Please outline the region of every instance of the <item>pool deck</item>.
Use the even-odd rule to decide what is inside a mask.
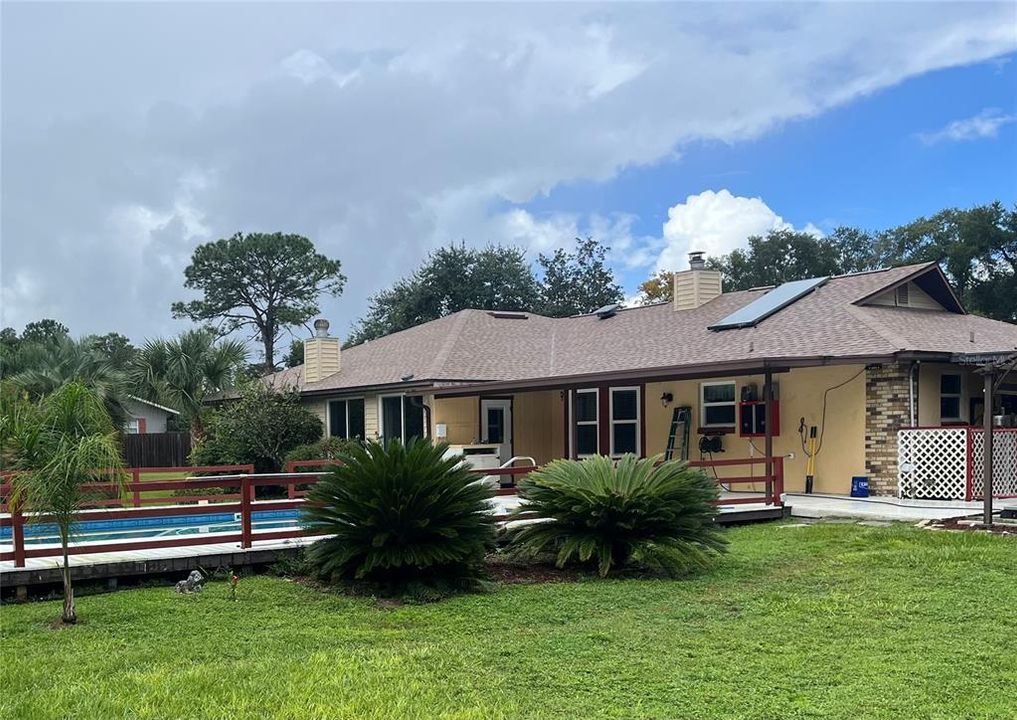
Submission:
[[[84,554],[73,554],[74,548],[88,543],[71,543],[72,552],[69,561],[75,581],[105,581],[114,587],[118,578],[179,573],[181,579],[191,570],[201,567],[211,569],[222,567],[234,568],[270,564],[306,545],[313,543],[319,537],[302,537],[283,539],[259,540],[255,530],[251,548],[242,548],[238,542],[208,543],[218,533],[201,533],[206,544],[185,546]],[[16,567],[13,561],[0,561],[0,589],[16,588],[19,595],[24,594],[28,586],[56,584],[61,581],[62,558],[58,557],[27,558],[25,567]],[[773,519],[787,516],[788,509],[766,505],[761,502],[719,506],[717,521],[724,524]],[[501,517],[519,506],[518,496],[506,495],[493,498],[494,511]],[[744,494],[723,492],[721,500],[737,497]],[[10,551],[9,541],[0,542],[0,549]],[[117,544],[115,540],[105,540],[105,544]],[[39,543],[33,547],[51,547]],[[133,537],[122,542],[137,541]]]

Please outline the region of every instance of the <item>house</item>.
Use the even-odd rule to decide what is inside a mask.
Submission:
[[[170,416],[179,416],[179,411],[152,402],[130,394],[122,404],[127,414],[127,418],[124,424],[124,432],[128,434],[167,433],[167,422]]]
[[[913,472],[910,456],[901,463],[897,436],[906,427],[962,428],[982,421],[982,380],[976,363],[1011,356],[1017,347],[1017,326],[967,313],[937,264],[912,265],[724,294],[720,274],[706,269],[700,254],[693,254],[690,270],[675,274],[674,302],[633,308],[608,307],[584,316],[550,318],[527,312],[467,310],[347,349],[328,333],[327,321],[315,322],[315,336],[305,341],[305,364],[267,377],[267,383],[299,389],[304,402],[322,419],[328,435],[377,438],[428,436],[460,446],[495,445],[501,460],[526,455],[543,464],[555,458],[633,452],[644,457],[666,451],[675,418],[688,412],[689,422],[675,425],[676,454],[695,459],[782,457],[786,490],[805,490],[810,430],[815,427],[814,492],[848,494],[853,476],[867,476],[873,494],[898,495],[903,485],[901,466]],[[1017,380],[1000,386],[993,414],[1017,416]]]

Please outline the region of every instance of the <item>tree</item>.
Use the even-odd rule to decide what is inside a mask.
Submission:
[[[538,295],[539,288],[522,250],[513,247],[491,246],[481,249],[468,248],[462,243],[435,250],[417,271],[371,298],[369,312],[356,326],[348,344],[356,344],[414,326],[468,308],[514,310],[531,310]]]
[[[51,319],[44,319],[26,324],[21,336],[21,340],[26,343],[31,343],[47,345],[53,345],[58,343],[69,336],[69,329],[61,323]]]
[[[203,298],[187,302],[176,302],[171,305],[174,317],[185,317],[199,322],[218,321],[220,330],[224,335],[243,328],[253,328],[263,345],[265,370],[271,373],[275,368],[275,344],[284,328],[304,324],[319,312],[318,298],[323,292],[337,297],[342,291],[346,278],[341,272],[341,263],[316,252],[313,242],[303,236],[288,234],[238,233],[233,236],[202,245],[195,249],[190,265],[185,269],[185,287],[203,292]]]
[[[77,382],[93,391],[103,402],[106,410],[118,427],[122,426],[128,414],[125,408],[129,387],[126,372],[114,365],[96,349],[92,338],[72,339],[66,336],[54,336],[44,340],[22,341],[16,352],[5,358],[2,364],[3,373],[15,385],[37,400],[72,382]]]
[[[268,388],[260,383],[253,383],[245,387],[239,400],[225,405],[212,413],[208,420],[205,436],[192,452],[191,461],[198,465],[221,464],[253,464],[257,472],[280,472],[287,454],[296,448],[320,440],[323,433],[323,423],[300,403],[299,393],[289,391],[281,392]]]
[[[122,471],[121,451],[115,426],[98,395],[80,382],[69,382],[36,404],[8,393],[3,394],[4,409],[3,456],[14,473],[11,477],[12,501],[28,512],[49,515],[58,528],[63,552],[63,584],[64,598],[62,621],[72,625],[77,619],[69,563],[68,544],[78,512],[88,503],[89,495],[83,485],[92,482],[113,482],[122,486],[128,478]]]
[[[283,361],[286,368],[292,368],[304,364],[304,341],[293,339],[290,344],[289,350]]]
[[[969,310],[1000,320],[1017,321],[1017,236],[1017,205],[1008,211],[1000,202],[966,209],[946,209],[928,218],[922,218],[879,234],[876,253],[882,261],[900,264],[933,261],[939,262],[959,293]]]
[[[116,369],[126,370],[137,356],[137,349],[126,336],[115,332],[110,332],[103,335],[91,335],[87,339],[94,351],[104,358]]]
[[[673,294],[674,272],[662,270],[644,282],[639,286],[640,294],[639,301],[641,305],[647,305],[662,302],[671,302],[673,299]]]
[[[550,256],[542,254],[538,255],[538,263],[542,271],[539,312],[552,317],[563,317],[590,312],[605,305],[621,302],[624,296],[621,288],[617,283],[612,272],[605,264],[606,248],[597,241],[589,237],[584,240],[577,238],[577,248],[571,253],[559,248]]]
[[[182,411],[189,418],[192,442],[196,446],[204,432],[203,416],[206,411],[205,400],[232,388],[245,363],[246,349],[240,341],[217,341],[213,332],[203,329],[185,331],[176,338],[146,341],[131,369],[131,380],[139,395]]]
[[[725,256],[708,259],[707,268],[720,270],[724,275],[724,291],[748,290],[755,287],[780,285],[785,282],[814,277],[838,275],[841,271],[840,249],[828,238],[818,238],[811,234],[790,230],[772,230],[765,236],[749,236],[747,249],[737,249]]]
[[[20,339],[16,331],[11,327],[5,327],[0,332],[0,355],[6,355],[17,350],[20,343]]]

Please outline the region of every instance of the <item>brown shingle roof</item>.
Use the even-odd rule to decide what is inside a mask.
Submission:
[[[528,313],[523,320],[497,317],[484,310],[467,310],[342,351],[342,371],[315,383],[304,385],[299,367],[269,376],[272,382],[294,383],[305,392],[339,391],[397,383],[410,374],[415,382],[513,381],[660,368],[692,367],[723,363],[822,358],[889,357],[899,352],[972,353],[1005,351],[1017,348],[1017,325],[951,312],[854,304],[878,290],[925,271],[939,273],[934,263],[836,277],[753,327],[716,331],[706,329],[767,291],[756,290],[727,293],[694,310],[676,311],[669,304],[623,309],[607,320],[591,315],[555,319]]]

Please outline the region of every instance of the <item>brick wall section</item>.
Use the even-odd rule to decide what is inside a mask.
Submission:
[[[866,470],[869,477],[871,493],[875,495],[896,495],[898,490],[898,453],[897,430],[910,424],[909,381],[909,364],[897,364],[866,368],[866,397],[865,442]]]

